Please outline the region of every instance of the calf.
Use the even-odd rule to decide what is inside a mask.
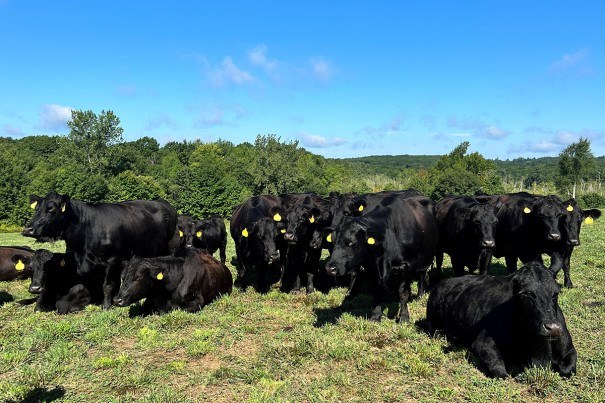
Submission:
[[[226,227],[223,219],[219,217],[212,217],[201,220],[194,220],[190,217],[185,215],[179,215],[178,220],[179,237],[181,241],[180,248],[180,253],[183,253],[184,249],[193,247],[207,250],[210,254],[214,254],[218,249],[221,262],[224,264],[226,261],[226,252],[227,238]]]
[[[452,278],[442,281],[432,290],[427,303],[427,325],[430,333],[441,332],[468,348],[476,357],[488,376],[505,378],[513,368],[534,366],[549,367],[567,378],[576,370],[577,354],[557,300],[560,289],[551,272],[538,262],[531,262],[513,274],[506,276],[467,276]]]
[[[340,228],[329,234],[334,244],[333,252],[326,264],[326,270],[333,275],[343,275],[363,266],[372,279],[374,299],[371,320],[380,320],[382,315],[382,304],[394,282],[398,287],[400,310],[397,322],[410,320],[407,303],[411,295],[411,284],[414,279],[419,279],[419,296],[424,292],[424,277],[435,256],[437,244],[437,226],[434,214],[434,204],[430,199],[421,196],[403,199],[394,195],[388,199],[385,199],[381,206],[363,216],[345,218]]]
[[[53,253],[43,248],[35,252],[28,261],[32,271],[32,280],[28,292],[38,295],[34,311],[55,311],[60,314],[65,314],[80,311],[93,302],[93,298],[86,284],[86,279],[82,276],[78,275],[73,254]],[[98,297],[96,302],[100,302]]]
[[[236,255],[238,262],[238,276],[241,286],[245,288],[249,281],[249,273],[253,267],[258,272],[257,289],[264,292],[268,290],[270,284],[278,280],[282,273],[282,260],[285,255],[285,245],[282,230],[285,234],[285,226],[282,221],[285,214],[281,201],[278,197],[269,195],[261,195],[252,197],[234,209],[230,223],[230,232],[235,244]]]
[[[459,197],[450,196],[442,199],[438,202],[435,208],[437,224],[439,229],[438,244],[436,259],[436,268],[440,271],[443,260],[443,254],[446,253],[451,257],[452,267],[457,276],[463,275],[465,265],[472,271],[479,269],[480,274],[486,274],[492,255],[492,251],[495,245],[495,232],[498,221],[496,216],[498,207],[485,203],[479,203],[475,198],[463,196]]]
[[[163,313],[176,309],[180,309],[190,312],[197,311],[221,295],[231,293],[233,284],[231,273],[225,265],[217,260],[205,250],[188,249],[184,257],[169,256],[149,258],[144,258],[136,256],[126,262],[123,275],[122,284],[118,293],[114,300],[114,305],[125,307],[146,297],[142,310],[146,313],[156,312]]]
[[[31,277],[32,271],[27,263],[29,258],[33,255],[34,251],[28,247],[12,246],[2,246],[0,249],[0,281],[10,281],[18,279],[23,279]]]

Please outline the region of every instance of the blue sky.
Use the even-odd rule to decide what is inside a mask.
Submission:
[[[275,133],[283,140],[297,140],[308,150],[331,158],[389,154],[444,154],[463,141],[471,141],[471,149],[495,159],[557,155],[566,145],[583,137],[591,138],[594,154],[605,155],[605,3],[560,1],[462,2],[321,1],[287,2],[265,1],[47,1],[0,0],[0,136],[19,137],[36,134],[66,134],[70,109],[113,110],[121,121],[126,141],[150,135],[162,143],[173,140],[228,140],[234,142],[253,141],[257,134]]]

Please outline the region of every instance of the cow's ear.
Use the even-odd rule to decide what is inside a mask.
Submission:
[[[374,247],[381,245],[383,240],[381,234],[374,233],[369,231],[366,231],[366,243],[371,246]]]
[[[592,224],[594,220],[594,219],[598,219],[601,215],[601,211],[598,209],[589,209],[587,210],[583,210],[584,219],[586,224]]]
[[[61,198],[61,205],[60,209],[62,213],[64,213],[69,209],[70,205],[70,196],[66,195],[62,195]]]
[[[285,211],[282,207],[278,206],[273,206],[270,211],[270,215],[273,220],[277,222],[281,222],[282,221],[284,216],[285,216]]]
[[[279,232],[279,233],[284,234],[287,232],[287,227],[285,223],[283,222],[278,222],[276,225]]]
[[[333,243],[334,241],[334,229],[331,227],[327,227],[322,230],[322,239],[326,241],[328,243]]]
[[[311,208],[308,213],[308,218],[310,223],[315,223],[317,220],[321,215],[321,210],[317,208]]]
[[[352,213],[356,215],[362,214],[365,209],[367,206],[367,204],[365,200],[358,200],[353,203],[352,211],[353,209]]]
[[[27,257],[23,255],[19,254],[16,254],[11,257],[11,261],[14,265],[14,267],[17,271],[21,271],[25,269],[29,264],[30,259]]]
[[[158,280],[162,281],[165,275],[165,274],[160,267],[151,266],[149,267],[148,268],[149,274],[152,279]]]
[[[30,194],[29,197],[30,208],[35,209],[37,208],[42,200],[43,199],[38,196],[33,194]]]

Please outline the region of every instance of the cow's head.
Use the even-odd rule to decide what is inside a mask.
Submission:
[[[329,275],[344,275],[351,272],[360,267],[367,257],[371,254],[376,252],[380,249],[383,238],[382,234],[375,234],[363,225],[356,219],[352,217],[346,217],[341,225],[337,230],[329,232],[326,236],[326,240],[333,243],[333,250],[331,255],[326,264],[326,269]]]
[[[337,192],[332,192],[329,196],[329,206],[330,212],[332,219],[332,225],[339,226],[342,221],[344,217],[350,215],[354,208],[354,200],[357,195],[351,194],[340,194]]]
[[[533,221],[539,230],[541,239],[551,242],[557,242],[561,240],[561,235],[559,223],[562,219],[565,212],[562,201],[556,196],[550,195],[537,197],[529,203],[524,201],[518,203],[517,208],[519,208],[524,216]]]
[[[601,216],[601,211],[597,209],[592,209],[582,210],[579,206],[574,198],[572,198],[562,203],[565,209],[565,213],[561,222],[561,229],[562,235],[567,245],[572,246],[576,246],[580,245],[580,232],[582,223],[585,222],[589,225],[593,221]]]
[[[180,241],[180,248],[193,248],[194,244],[198,232],[200,232],[198,238],[201,238],[201,230],[199,230],[196,222],[188,216],[182,215],[178,217],[178,221],[177,225],[179,233]]]
[[[285,241],[291,244],[295,244],[300,241],[308,239],[308,236],[316,226],[318,221],[320,218],[321,211],[317,208],[310,208],[310,207],[298,204],[287,209],[285,213],[286,217],[286,231],[283,236]]]
[[[558,304],[558,296],[561,288],[554,279],[553,272],[540,263],[536,262],[530,262],[513,275],[513,293],[518,309],[514,314],[529,334],[551,338],[557,338],[562,335],[564,328],[563,317]]]
[[[247,225],[241,230],[241,236],[245,238],[249,249],[251,249],[261,261],[271,264],[280,260],[280,253],[278,245],[283,235],[280,231],[285,230],[285,226],[281,219],[277,222],[275,215],[272,217],[265,217]],[[281,214],[278,215],[282,218]]]
[[[164,281],[165,274],[160,267],[153,265],[150,259],[137,256],[133,256],[132,258],[125,262],[122,274],[122,279],[120,288],[118,294],[115,296],[113,301],[115,305],[120,307],[127,306],[149,296],[152,291],[154,281]]]
[[[61,276],[61,271],[64,271],[68,263],[67,255],[62,253],[54,253],[48,250],[40,249],[35,252],[30,258],[29,262],[29,266],[32,272],[32,280],[28,291],[33,294],[39,294],[45,290],[51,278],[57,278]]]
[[[481,203],[473,206],[456,209],[455,214],[457,221],[462,221],[469,224],[479,243],[477,246],[481,248],[495,248],[495,235],[498,219],[496,214],[498,208],[486,203]]]
[[[42,198],[35,195],[30,195],[30,207],[34,210],[34,214],[30,221],[23,230],[22,235],[35,238],[45,237],[54,239],[60,237],[66,225],[67,221],[66,217],[70,212],[71,207],[70,202],[70,197],[66,195],[61,195],[51,191],[46,197]]]

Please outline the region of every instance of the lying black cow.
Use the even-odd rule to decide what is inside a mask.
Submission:
[[[10,281],[18,279],[25,279],[31,277],[32,273],[27,260],[33,255],[34,251],[30,247],[12,246],[2,246],[0,249],[0,281]]]
[[[373,310],[370,319],[379,321],[382,315],[382,304],[392,287],[397,287],[399,296],[400,308],[398,322],[410,320],[407,303],[411,295],[411,284],[414,279],[419,279],[419,296],[424,292],[424,280],[427,269],[431,264],[435,255],[437,244],[437,226],[434,214],[434,204],[430,199],[421,196],[404,199],[394,195],[383,201],[382,206],[360,217],[351,217],[345,218],[340,228],[329,234],[334,244],[333,252],[326,264],[326,270],[333,275],[343,275],[363,266],[370,277],[374,290]]]
[[[238,280],[244,289],[248,284],[249,280],[248,274],[254,266],[258,274],[257,287],[258,291],[267,291],[270,285],[278,280],[282,273],[282,260],[285,255],[285,245],[282,230],[285,234],[285,226],[282,221],[285,214],[281,201],[278,197],[269,195],[261,195],[252,197],[234,209],[230,223],[230,233],[235,243],[235,247],[238,264]]]
[[[73,253],[77,268],[79,274],[96,278],[99,274],[103,276],[102,287],[104,296],[103,307],[107,310],[111,305],[113,297],[117,291],[123,260],[135,255],[148,257],[171,254],[178,248],[179,242],[176,210],[165,200],[146,201],[138,200],[110,204],[106,203],[92,204],[77,200],[73,200],[68,196],[51,192],[44,199],[34,195],[30,196],[31,207],[36,210],[30,222],[23,231],[23,235],[36,238],[44,237],[65,240],[67,251]]]
[[[551,368],[563,376],[568,377],[576,371],[577,354],[566,326],[565,319],[557,301],[560,287],[553,278],[553,273],[537,261],[526,265],[513,274],[506,276],[467,276],[452,278],[442,281],[432,290],[427,303],[427,325],[430,333],[441,332],[467,347],[476,357],[488,376],[505,377],[512,371],[521,367],[536,366]]]
[[[190,247],[207,250],[210,254],[214,254],[218,249],[221,262],[224,264],[226,261],[226,252],[227,238],[226,227],[223,219],[219,217],[212,217],[201,220],[194,220],[190,217],[185,215],[179,215],[178,222],[179,235],[181,240],[180,248],[181,252]]]
[[[93,298],[86,284],[87,280],[82,276],[78,275],[74,258],[72,254],[54,253],[44,249],[40,249],[35,252],[28,261],[32,271],[32,279],[29,289],[30,293],[38,295],[34,311],[55,311],[60,314],[65,314],[80,311],[93,302]],[[100,302],[100,296],[95,302]]]
[[[580,234],[581,226],[583,222],[590,224],[601,216],[601,211],[597,209],[592,209],[582,210],[573,198],[563,202],[565,210],[562,222],[560,220],[561,236],[561,240],[557,243],[549,243],[543,251],[551,256],[551,269],[557,274],[562,267],[564,274],[564,285],[568,288],[572,288],[573,284],[570,277],[570,258],[575,247],[580,245]]]
[[[499,206],[478,202],[475,198],[464,196],[449,196],[440,200],[435,207],[436,218],[439,230],[437,254],[436,259],[436,268],[440,271],[443,260],[443,254],[446,253],[451,257],[452,267],[457,276],[463,275],[465,265],[472,272],[479,269],[480,274],[486,274],[491,261],[492,251],[495,246],[495,234],[498,221],[496,216]]]
[[[164,313],[176,309],[180,309],[190,312],[197,311],[217,298],[218,296],[231,293],[233,281],[231,273],[225,265],[217,260],[205,250],[199,250],[192,248],[187,250],[185,257],[166,256],[162,257],[144,258],[136,256],[129,260],[125,265],[122,284],[118,294],[114,299],[115,306],[127,306],[146,297],[143,307],[143,313]]]

